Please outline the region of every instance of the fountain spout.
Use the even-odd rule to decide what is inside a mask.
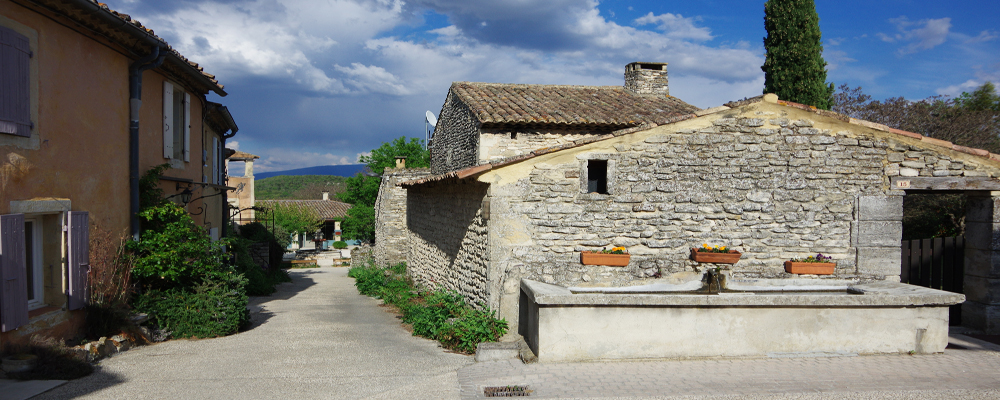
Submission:
[[[718,294],[725,290],[726,276],[722,273],[720,268],[710,268],[706,273],[706,284],[707,292],[711,294]]]

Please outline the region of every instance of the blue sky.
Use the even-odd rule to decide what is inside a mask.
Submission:
[[[492,1],[443,0],[104,0],[110,7],[138,19],[226,85],[229,97],[209,97],[228,106],[241,129],[230,145],[262,157],[254,167],[260,172],[312,166],[355,163],[358,156],[398,136],[423,137],[424,111],[439,112],[451,81],[557,84],[621,85],[625,64],[634,61],[668,62],[671,94],[702,108],[762,93],[763,81],[763,1],[496,0]],[[900,96],[915,100],[934,95],[956,95],[989,81],[1000,83],[1000,1],[949,2],[906,0],[854,1],[817,1],[830,82],[859,86],[877,99]]]

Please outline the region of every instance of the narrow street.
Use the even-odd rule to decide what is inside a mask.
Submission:
[[[198,398],[202,399],[351,398],[402,399],[459,399],[458,369],[473,363],[472,357],[443,351],[436,342],[412,336],[400,326],[394,315],[379,308],[377,300],[358,294],[345,268],[322,268],[291,270],[293,282],[279,285],[278,292],[271,296],[252,299],[254,325],[250,330],[229,337],[200,340],[175,340],[131,350],[101,362],[92,376],[68,383],[34,398],[42,399],[90,398],[95,399],[145,398],[164,399]]]

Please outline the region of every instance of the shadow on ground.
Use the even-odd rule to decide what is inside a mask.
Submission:
[[[92,394],[120,384],[124,382],[124,378],[116,374],[104,371],[100,366],[95,366],[94,372],[86,377],[74,380],[33,397],[30,399],[62,399],[75,398]],[[4,395],[0,393],[0,399]]]

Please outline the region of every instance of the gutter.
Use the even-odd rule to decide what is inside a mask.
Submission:
[[[129,168],[130,190],[130,232],[134,240],[139,240],[140,228],[138,214],[140,206],[139,195],[139,118],[141,106],[142,78],[143,71],[159,67],[164,61],[167,50],[157,45],[150,54],[131,64],[129,68],[129,88],[130,98],[129,102],[130,114],[129,139]]]

